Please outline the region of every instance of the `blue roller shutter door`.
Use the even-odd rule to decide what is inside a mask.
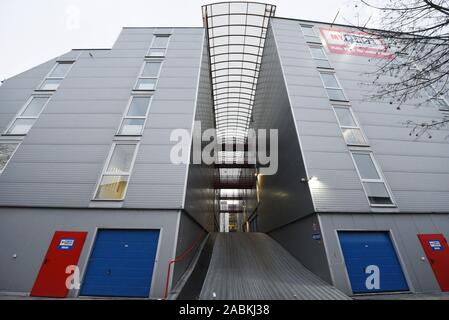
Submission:
[[[408,286],[395,250],[392,243],[388,232],[354,232],[338,232],[340,242],[353,293],[387,292],[408,291]],[[377,283],[375,277],[379,277]]]
[[[88,296],[140,297],[149,297],[154,266],[158,244],[159,234],[159,230],[123,230],[103,229],[98,231],[97,236],[84,278],[80,294]]]

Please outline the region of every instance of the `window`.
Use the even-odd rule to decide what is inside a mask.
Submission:
[[[425,86],[424,89],[434,105],[438,108],[443,111],[449,111],[449,104],[444,97],[437,92],[432,86]]]
[[[150,96],[135,96],[132,97],[126,112],[124,116],[117,135],[130,135],[135,136],[142,135],[142,133],[147,116],[152,97]]]
[[[162,61],[146,61],[142,69],[141,75],[140,76],[135,86],[135,90],[155,90],[156,84],[159,76],[160,68],[161,70]]]
[[[312,25],[307,25],[301,24],[300,27],[306,41],[309,42],[316,42],[321,43],[320,37],[319,36]]]
[[[147,54],[147,56],[152,57],[163,57],[165,56],[168,45],[169,39],[170,39],[170,35],[155,35],[153,39],[153,41]]]
[[[347,101],[347,99],[334,73],[330,73],[320,72],[320,74],[322,81],[330,99],[332,100]]]
[[[59,62],[55,65],[47,76],[45,80],[40,84],[39,90],[53,91],[57,89],[59,86],[63,78],[65,78],[69,71],[73,63],[72,61],[68,61],[66,62]]]
[[[356,165],[356,167],[366,194],[368,198],[370,205],[375,206],[394,206],[391,196],[381,175],[374,161],[372,153],[362,152],[352,152],[352,156]]]
[[[333,106],[334,111],[341,129],[343,136],[345,140],[348,145],[368,145],[365,138],[350,108],[351,107],[339,106]]]
[[[113,145],[112,150],[99,182],[94,199],[97,200],[123,200],[125,196],[126,191],[130,175],[135,158],[137,148],[137,144],[129,143],[117,143]]]
[[[9,161],[16,150],[19,144],[18,143],[6,142],[0,142],[0,174],[1,174]]]
[[[10,135],[26,135],[33,125],[45,106],[48,102],[50,98],[49,96],[33,96],[22,109],[19,114],[7,130],[5,134]]]
[[[317,67],[321,68],[325,68],[329,69],[332,68],[325,53],[324,48],[321,46],[309,46],[309,47],[311,54],[315,61]]]

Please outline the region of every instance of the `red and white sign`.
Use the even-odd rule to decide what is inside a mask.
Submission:
[[[394,55],[388,51],[388,47],[382,39],[376,38],[364,32],[353,31],[338,29],[320,28],[321,35],[322,35],[329,51],[333,53],[360,56],[364,56],[372,58],[383,58],[390,59],[394,58]]]

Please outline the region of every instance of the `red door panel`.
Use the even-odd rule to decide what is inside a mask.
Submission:
[[[74,232],[56,231],[47,252],[31,292],[31,296],[52,297],[66,297],[68,290],[66,286],[66,279],[71,275],[66,273],[67,266],[72,265],[77,265],[87,234],[87,232]]]
[[[433,271],[442,291],[449,291],[449,249],[448,244],[445,238],[442,234],[419,234],[418,237],[422,245]]]

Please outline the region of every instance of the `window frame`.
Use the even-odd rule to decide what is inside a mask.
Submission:
[[[307,43],[315,43],[322,44],[321,38],[319,33],[316,30],[314,25],[299,23],[300,29],[304,38]],[[303,30],[304,29],[311,29],[314,35],[315,36],[310,36],[305,34]]]
[[[319,72],[320,78],[328,96],[329,100],[333,101],[342,102],[349,102],[349,100],[337,76],[335,71],[330,70],[326,69],[320,69],[318,70]],[[339,87],[327,87],[324,80],[322,76],[324,74],[326,74],[333,75]],[[340,90],[342,93],[345,99],[343,100],[331,98],[329,94],[327,89],[336,90]]]
[[[153,38],[149,48],[148,48],[147,52],[145,56],[147,58],[164,58],[166,55],[170,41],[171,41],[172,34],[171,33],[169,34],[153,34]],[[154,41],[155,43],[157,37],[167,37],[168,39],[166,46],[167,47],[164,47],[154,46]],[[164,50],[164,54],[163,55],[153,56],[149,54],[152,49],[162,49]]]
[[[140,144],[140,141],[126,140],[122,140],[118,141],[113,141],[111,146],[103,168],[95,187],[94,192],[91,198],[91,201],[100,202],[104,201],[107,202],[123,202],[126,197],[127,192],[131,178]],[[106,176],[124,176],[128,177],[126,187],[123,193],[123,197],[120,199],[111,199],[101,198],[103,199],[96,198],[96,196],[100,187],[102,179]],[[107,170],[117,145],[135,145],[135,148],[130,167],[128,173],[108,173]]]
[[[153,95],[147,95],[132,95],[129,100],[118,129],[115,135],[121,137],[139,137],[143,135],[143,132],[148,119],[149,112],[153,101]],[[143,119],[144,121],[141,133],[137,135],[123,134],[119,133],[122,128],[123,124],[126,119]],[[147,98],[149,97],[150,99],[146,112],[145,116],[127,116],[134,98]]]
[[[318,65],[315,67],[320,68],[326,70],[332,70],[334,69],[332,65],[329,60],[328,56],[325,49],[323,45],[319,44],[309,43],[311,44],[308,44],[309,51],[313,59],[316,60],[326,61],[329,65],[329,67],[318,66]],[[322,51],[325,57],[326,58],[319,58],[315,57],[313,53],[312,48],[319,49]]]
[[[4,169],[0,169],[0,175],[4,172],[11,160],[17,151],[22,142],[21,140],[14,140],[10,139],[12,140],[0,140],[0,144],[16,144],[16,148],[14,150],[11,154],[9,158],[6,162],[3,168]]]
[[[347,105],[344,105],[332,104],[332,109],[334,113],[341,131],[342,135],[343,135],[343,129],[354,129],[359,130],[365,142],[364,144],[360,144],[348,143],[344,137],[344,135],[343,138],[348,146],[365,147],[369,147],[370,145],[366,136],[360,125],[360,124],[351,106]],[[336,108],[345,109],[349,110],[350,113],[354,122],[355,122],[355,126],[352,126],[342,125],[336,111]]]
[[[40,83],[35,90],[37,91],[52,92],[56,91],[59,87],[63,79],[65,79],[73,67],[75,60],[57,60],[51,69]],[[59,64],[69,64],[71,65],[64,76],[65,77],[53,77],[51,76],[52,72],[56,69]],[[60,80],[60,81],[57,88],[55,89],[42,89],[43,84],[47,81],[45,80]]]
[[[1,134],[4,136],[26,136],[42,113],[50,101],[51,99],[51,95],[47,94],[33,94],[28,99],[25,104],[24,104],[16,115],[6,128],[6,130]],[[21,115],[26,109],[35,97],[36,98],[40,98],[38,97],[43,97],[47,98],[47,100],[40,111],[37,115],[38,116],[21,116]],[[21,134],[17,134],[9,133],[9,131],[13,126],[15,122],[20,119],[30,119],[35,120],[33,124],[30,128],[27,133]]]
[[[398,208],[396,202],[392,194],[392,192],[389,186],[386,182],[385,178],[374,156],[372,151],[350,150],[350,154],[358,175],[364,191],[366,197],[370,207]],[[365,182],[368,183],[383,183],[386,190],[392,203],[390,204],[372,204],[369,198],[369,195],[365,186]],[[379,179],[368,179],[362,178],[359,168],[353,154],[360,154],[369,155],[372,162],[379,177]]]
[[[155,58],[151,59],[145,58],[143,65],[142,65],[140,70],[139,75],[133,87],[133,91],[140,92],[153,92],[156,90],[159,80],[162,69],[164,62],[165,61],[159,58]],[[159,70],[157,76],[155,77],[143,77],[142,75],[144,70],[147,63],[151,63],[154,62],[159,62],[160,64]],[[139,82],[142,79],[156,79],[155,84],[153,89],[138,89],[137,86]]]

